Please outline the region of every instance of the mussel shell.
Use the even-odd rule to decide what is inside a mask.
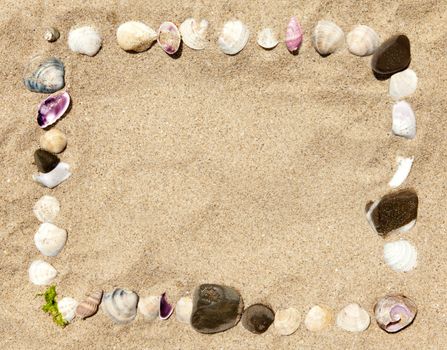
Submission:
[[[62,61],[54,57],[49,57],[35,56],[29,63],[25,70],[24,79],[24,83],[29,91],[43,93],[53,93],[61,89],[65,86],[64,73],[65,75],[64,65]]]

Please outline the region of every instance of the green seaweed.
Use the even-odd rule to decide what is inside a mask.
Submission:
[[[43,293],[38,296],[44,296],[45,302],[46,303],[42,306],[42,310],[52,316],[54,322],[59,326],[63,328],[69,323],[64,320],[62,315],[59,310],[56,299],[57,294],[56,289],[56,285],[52,285]]]

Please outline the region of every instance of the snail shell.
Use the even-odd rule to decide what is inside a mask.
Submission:
[[[98,31],[94,28],[89,26],[84,26],[80,27],[71,29],[68,36],[68,45],[71,51],[73,52],[90,56],[95,56],[100,49],[102,45],[102,40],[101,36]]]
[[[43,255],[51,257],[58,255],[63,248],[66,242],[67,238],[67,231],[58,227],[53,224],[49,223],[42,223],[39,228],[34,237],[34,241],[37,248]]]
[[[64,73],[65,75],[64,65],[62,61],[54,57],[34,56],[25,68],[24,79],[24,84],[29,91],[43,93],[53,93],[61,89],[65,86]]]
[[[81,319],[85,319],[94,315],[98,311],[98,307],[101,302],[102,298],[103,292],[104,291],[100,290],[90,294],[87,298],[80,302],[76,308],[75,312],[76,316],[77,317]]]
[[[407,272],[412,270],[416,267],[417,263],[417,251],[415,247],[408,241],[403,239],[398,241],[386,243],[384,246],[384,259],[386,264],[392,269],[397,272]]]
[[[36,285],[46,285],[50,284],[57,275],[57,271],[53,266],[46,262],[42,260],[36,260],[31,263],[28,272],[30,281]]]
[[[130,21],[122,24],[118,27],[116,35],[118,44],[123,50],[127,51],[138,52],[142,52],[147,50],[151,47],[153,43],[157,38],[157,33],[151,28],[145,24],[141,22],[135,21]]]
[[[389,333],[394,333],[398,332],[411,324],[416,316],[417,312],[417,305],[409,298],[400,294],[392,294],[390,295],[386,295],[377,302],[374,308],[375,317],[379,327]]]
[[[53,128],[43,134],[40,138],[40,144],[41,148],[49,152],[54,153],[60,153],[66,148],[67,142],[67,137],[63,132],[55,128]]]
[[[373,54],[377,49],[380,45],[380,39],[377,33],[371,28],[367,26],[363,25],[357,25],[352,31],[347,34],[346,39],[348,50],[353,54],[359,56],[368,56]]]
[[[364,331],[369,327],[370,323],[370,317],[368,313],[362,308],[357,304],[353,303],[346,306],[339,312],[337,316],[336,321],[337,326],[344,330],[351,332],[360,332]]]
[[[63,298],[57,302],[58,309],[60,313],[61,313],[63,318],[66,322],[70,322],[75,318],[76,314],[76,309],[79,303],[74,299],[70,297],[65,297]]]
[[[333,320],[333,315],[332,311],[328,308],[324,306],[314,305],[309,311],[305,318],[304,323],[306,328],[310,331],[314,332],[321,331],[327,328],[332,324]]]
[[[112,292],[104,294],[102,302],[102,309],[115,323],[119,324],[123,324],[131,322],[136,316],[138,300],[138,296],[135,292],[119,288],[117,288]]]
[[[191,318],[193,306],[193,302],[191,297],[181,297],[176,304],[175,311],[175,315],[177,320],[182,323],[189,324],[191,323]]]
[[[342,29],[332,21],[322,20],[324,21],[319,21],[314,29],[312,37],[312,42],[314,47],[319,54],[323,56],[326,56],[333,53],[344,45],[344,33]]]
[[[218,46],[220,47],[221,51],[228,55],[234,55],[240,52],[246,45],[248,41],[249,37],[249,31],[245,24],[238,20],[230,20],[223,25],[222,31],[218,39]]]
[[[281,335],[287,336],[293,334],[298,328],[300,324],[301,320],[299,311],[295,308],[292,307],[290,308],[278,310],[275,314],[274,326],[278,333]]]
[[[207,46],[208,42],[206,38],[209,24],[207,20],[203,19],[200,22],[193,18],[188,18],[181,24],[179,28],[183,41],[186,45],[192,49],[197,50],[202,50]]]
[[[44,195],[36,202],[33,208],[33,212],[37,219],[41,222],[47,222],[52,223],[56,218],[60,211],[60,203],[54,196]]]

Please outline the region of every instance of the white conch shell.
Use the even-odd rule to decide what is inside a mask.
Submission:
[[[179,322],[187,324],[191,324],[191,317],[193,306],[193,302],[191,297],[181,297],[176,304],[175,310],[176,318]]]
[[[392,131],[395,135],[403,137],[409,139],[413,139],[416,135],[416,120],[415,115],[409,103],[401,101],[394,104],[392,114]]]
[[[292,308],[283,309],[279,310],[275,313],[274,326],[278,333],[281,335],[287,336],[293,334],[298,328],[300,324],[301,320],[299,311],[295,308],[291,307]]]
[[[414,157],[404,157],[398,156],[396,160],[397,160],[397,169],[394,175],[390,181],[389,182],[389,186],[392,188],[396,188],[400,186],[407,178],[411,170],[414,159]]]
[[[369,327],[371,319],[368,313],[356,303],[352,303],[344,307],[338,314],[336,318],[336,322],[337,326],[344,330],[351,332],[360,332],[364,331]]]
[[[410,271],[416,267],[417,263],[417,252],[415,247],[408,241],[403,239],[398,241],[387,243],[384,246],[384,259],[386,264],[392,269],[397,272],[406,272]]]
[[[138,303],[138,311],[143,315],[145,319],[151,321],[157,319],[159,315],[160,303],[160,299],[162,298],[158,295],[159,296],[151,296],[145,297],[140,299]]]
[[[138,300],[138,296],[135,292],[119,288],[116,288],[113,292],[109,293],[105,293],[103,297],[101,306],[103,311],[117,324],[123,324],[131,322],[136,316]]]
[[[75,317],[76,313],[76,309],[79,303],[74,299],[70,297],[65,297],[63,298],[57,302],[58,309],[61,314],[63,318],[66,322],[71,322]]]
[[[33,208],[33,212],[37,219],[41,222],[46,222],[53,223],[60,211],[60,203],[54,196],[44,195],[36,202]]]
[[[151,46],[157,39],[157,32],[145,24],[141,22],[135,21],[129,21],[124,23],[119,26],[116,33],[118,45],[125,51],[142,52],[148,50]]]
[[[28,271],[29,279],[33,284],[38,285],[46,285],[50,284],[57,274],[56,270],[53,266],[46,262],[42,260],[36,260],[31,263]]]
[[[389,86],[389,93],[392,98],[396,100],[399,100],[406,97],[411,95],[416,91],[418,80],[416,73],[411,69],[407,69],[403,71],[392,75],[390,79]]]
[[[249,37],[249,31],[245,24],[238,20],[230,20],[224,24],[222,31],[218,39],[218,45],[223,52],[228,55],[234,55],[240,52],[246,45],[248,41]]]
[[[207,20],[203,19],[199,22],[193,18],[188,18],[181,24],[179,28],[183,41],[186,45],[192,49],[197,50],[202,50],[207,46],[208,42],[206,38],[209,24]]]
[[[258,34],[257,41],[258,45],[265,49],[271,49],[277,46],[279,42],[275,33],[272,28],[265,28],[258,32]]]
[[[33,175],[33,180],[48,188],[54,188],[67,179],[71,176],[69,169],[70,168],[69,164],[63,162],[59,162],[57,166],[51,171],[47,173],[40,173]]]
[[[34,241],[37,248],[43,255],[51,257],[58,255],[63,248],[66,242],[67,238],[67,234],[66,230],[60,228],[51,223],[42,223],[39,228],[34,237]]]
[[[342,29],[333,22],[324,20],[323,21],[319,21],[314,29],[312,37],[312,41],[313,45],[317,52],[323,55],[328,55],[333,53],[344,45],[344,33]]]
[[[346,39],[348,50],[353,54],[359,56],[368,56],[373,54],[377,49],[380,45],[380,39],[377,33],[371,28],[365,25],[357,25],[352,31],[347,34]]]
[[[333,320],[333,315],[332,311],[328,308],[324,306],[314,305],[309,311],[305,318],[304,323],[306,328],[310,331],[321,331],[328,327],[332,324]]]
[[[101,36],[98,31],[94,28],[89,26],[80,27],[71,29],[68,35],[68,46],[73,52],[82,54],[90,56],[94,56],[100,49],[102,44],[102,40]]]

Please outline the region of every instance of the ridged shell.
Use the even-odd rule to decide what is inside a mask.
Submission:
[[[192,49],[197,50],[202,50],[207,46],[208,42],[206,38],[209,24],[207,20],[203,19],[199,22],[193,18],[188,18],[181,24],[179,28],[183,41],[186,45]]]
[[[70,297],[65,297],[63,298],[57,302],[59,312],[62,314],[63,319],[67,322],[71,322],[75,317],[76,313],[76,309],[79,303],[74,299]]]
[[[392,130],[393,134],[409,139],[415,138],[416,134],[416,118],[412,108],[410,104],[405,101],[401,101],[394,104],[392,112]]]
[[[275,33],[272,28],[265,28],[258,32],[258,34],[257,41],[258,45],[267,50],[271,49],[277,46],[279,42]]]
[[[66,92],[59,92],[47,97],[39,104],[37,118],[37,123],[41,128],[45,128],[53,124],[63,116],[66,112],[70,104],[70,95]]]
[[[323,21],[319,21],[314,29],[312,37],[312,42],[314,47],[319,54],[325,56],[333,53],[344,45],[344,33],[342,29],[333,22],[324,20]]]
[[[61,89],[65,86],[64,73],[65,75],[64,65],[62,61],[54,57],[35,56],[35,57],[31,59],[25,70],[24,77],[24,83],[29,91],[43,93],[53,93]]]
[[[176,53],[179,49],[181,44],[181,35],[179,30],[175,24],[171,22],[165,22],[160,25],[158,32],[158,37],[157,39],[158,43],[161,47],[167,54],[172,55]]]
[[[222,31],[218,39],[218,46],[220,47],[221,51],[228,55],[234,55],[240,52],[246,45],[248,41],[250,33],[248,29],[245,24],[238,20],[230,20],[223,25]]]
[[[54,188],[67,179],[71,176],[69,169],[70,167],[68,163],[60,162],[53,170],[47,173],[40,173],[33,175],[33,180],[39,183],[43,186],[50,188]]]
[[[77,317],[81,319],[85,319],[94,315],[98,311],[98,307],[101,302],[103,293],[102,289],[92,293],[85,299],[79,303],[77,307],[75,312]]]
[[[389,182],[389,186],[392,188],[396,188],[403,184],[408,176],[411,170],[414,159],[414,157],[402,157],[398,156],[396,160],[397,160],[397,168],[392,178]]]
[[[346,39],[348,50],[353,54],[359,56],[368,56],[373,54],[377,49],[380,45],[380,39],[377,33],[371,28],[367,26],[363,25],[357,25],[352,31],[347,34]]]
[[[297,51],[300,47],[303,39],[303,33],[301,28],[298,22],[296,17],[292,17],[287,27],[285,41],[286,46],[289,51],[293,53],[293,52]]]
[[[193,302],[191,297],[181,297],[176,304],[175,311],[175,315],[177,320],[182,323],[189,324],[191,323],[191,318],[193,306]]]
[[[124,324],[133,321],[136,316],[138,300],[138,296],[135,292],[119,288],[117,288],[112,292],[104,294],[102,302],[102,309],[115,323],[120,324]]]
[[[68,35],[68,45],[71,51],[89,56],[95,56],[100,49],[102,45],[102,39],[100,34],[97,29],[89,26],[84,26],[80,27],[71,29]]]
[[[160,304],[160,296],[148,296],[146,297],[140,298],[138,304],[138,311],[143,315],[146,320],[152,321],[158,318],[159,314]]]
[[[395,74],[391,76],[389,84],[389,93],[392,98],[396,100],[400,100],[401,99],[411,95],[416,91],[418,80],[416,73],[411,69],[407,69],[403,71]]]
[[[416,267],[417,263],[417,251],[415,247],[408,241],[403,239],[398,241],[386,243],[384,246],[384,259],[386,264],[392,269],[397,272],[407,272],[412,270]]]
[[[374,308],[375,317],[379,327],[389,333],[394,333],[398,332],[411,324],[416,316],[417,312],[417,307],[413,300],[401,294],[393,294],[391,295],[386,295],[377,302]]]
[[[328,308],[324,306],[314,305],[309,311],[305,318],[304,323],[306,328],[310,331],[316,332],[321,331],[327,328],[332,324],[333,320],[333,312]]]
[[[66,230],[60,228],[50,223],[42,223],[39,228],[34,237],[34,241],[37,248],[42,254],[46,256],[51,257],[57,256],[64,246],[66,242],[67,238],[67,234]]]
[[[49,152],[57,154],[62,152],[66,148],[67,142],[67,137],[63,132],[56,128],[52,128],[44,133],[40,138],[40,144],[41,148]]]
[[[300,312],[296,308],[290,307],[292,308],[283,309],[276,311],[275,315],[274,326],[276,330],[280,335],[287,336],[292,334],[298,329],[301,322]]]
[[[337,326],[344,330],[351,332],[363,332],[369,327],[370,323],[370,317],[368,313],[362,308],[358,304],[352,303],[344,307],[338,314],[336,318],[336,322]]]
[[[36,260],[31,263],[28,271],[29,279],[33,284],[38,285],[46,285],[50,284],[57,275],[57,271],[53,266],[46,262],[42,260]]]
[[[124,23],[119,26],[116,33],[118,45],[125,51],[139,52],[143,52],[149,49],[156,40],[157,38],[157,32],[145,24],[141,22],[135,21],[130,21]]]
[[[44,195],[36,202],[33,208],[33,212],[37,219],[41,222],[46,222],[53,223],[60,211],[60,203],[54,196]]]

